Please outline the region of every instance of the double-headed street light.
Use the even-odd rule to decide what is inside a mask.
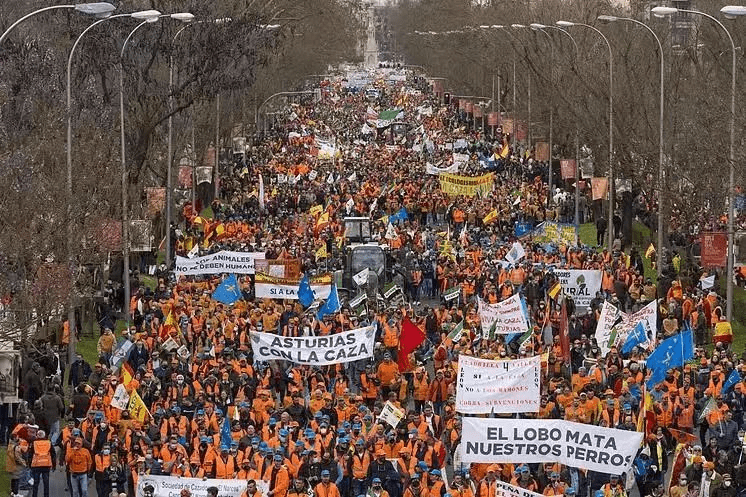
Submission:
[[[658,46],[660,63],[659,108],[659,156],[658,179],[659,194],[658,211],[658,226],[656,258],[657,272],[658,276],[661,277],[662,261],[662,250],[664,243],[664,209],[666,196],[664,164],[664,97],[664,60],[662,44],[656,33],[646,24],[638,20],[632,18],[620,17],[608,15],[599,15],[597,19],[603,22],[615,22],[619,21],[633,23],[644,27],[654,38]]]
[[[594,31],[601,36],[608,48],[609,64],[609,183],[608,187],[609,195],[608,218],[607,222],[608,240],[608,248],[611,252],[614,238],[613,228],[614,200],[613,143],[613,55],[610,43],[605,35],[599,30],[593,26],[587,24],[560,20],[554,24],[564,28],[575,26],[580,26],[585,27]]]
[[[92,2],[73,5],[58,5],[42,8],[32,12],[22,17],[9,26],[0,36],[0,45],[15,27],[31,17],[44,12],[61,9],[72,9],[83,14],[101,18],[105,18],[111,15],[112,12],[116,10],[115,6],[106,2]]]
[[[732,63],[731,96],[730,121],[729,170],[728,211],[728,237],[726,277],[726,313],[728,322],[732,321],[733,299],[734,253],[734,218],[735,166],[734,148],[735,140],[735,106],[736,84],[736,47],[730,32],[718,19],[711,15],[700,11],[659,6],[651,9],[652,13],[659,18],[677,13],[684,13],[693,14],[705,17],[715,22],[726,34],[731,45]],[[746,15],[746,7],[738,6],[726,6],[720,10],[726,17],[733,18],[737,16]]]

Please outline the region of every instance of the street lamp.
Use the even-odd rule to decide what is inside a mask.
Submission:
[[[24,16],[17,20],[9,27],[5,31],[0,37],[0,45],[14,28],[29,18],[33,16],[47,11],[61,9],[72,9],[83,14],[101,18],[107,18],[117,8],[113,5],[106,2],[93,2],[74,5],[57,5],[39,9]]]
[[[162,18],[166,17],[183,22],[189,23],[195,18],[191,13],[177,13],[173,14],[148,16],[129,33],[124,42],[120,52],[119,75],[120,89],[119,87],[120,107],[120,143],[122,202],[123,244],[123,274],[125,305],[129,306],[130,291],[129,268],[129,227],[128,204],[128,187],[126,161],[125,127],[123,62],[125,51],[132,36],[142,27],[150,23],[156,22]],[[126,310],[127,314],[126,320],[129,327],[129,310],[128,306]]]
[[[735,106],[736,84],[736,50],[732,36],[725,26],[714,16],[699,11],[669,7],[654,7],[650,11],[659,18],[676,13],[684,13],[700,15],[714,21],[726,34],[731,45],[732,63],[731,98],[730,121],[729,168],[729,187],[728,196],[729,200],[728,211],[728,249],[726,284],[726,292],[727,320],[732,322],[733,300],[734,250],[734,212],[735,170],[734,146],[735,140]],[[746,7],[734,6],[726,6],[721,9],[722,14],[729,18],[746,14]]]
[[[549,136],[549,156],[548,179],[548,187],[547,206],[549,206],[551,202],[553,190],[552,152],[553,146],[553,88],[551,88],[550,107]],[[541,32],[546,35],[549,41],[550,51],[550,86],[553,87],[554,79],[554,45],[551,35],[544,29],[543,25],[536,23],[532,23],[530,26],[532,30]]]
[[[662,261],[662,250],[664,243],[664,211],[666,192],[665,188],[664,159],[664,144],[663,146],[664,135],[664,60],[662,44],[658,36],[649,26],[642,22],[632,18],[620,17],[608,15],[598,15],[597,20],[604,22],[613,22],[620,21],[634,23],[643,27],[653,36],[658,46],[660,63],[659,107],[659,157],[658,180],[659,192],[657,250],[656,255],[657,275],[661,277]]]
[[[594,31],[601,36],[608,48],[609,64],[609,183],[608,187],[609,193],[609,199],[607,227],[608,235],[608,248],[611,252],[614,238],[613,227],[614,203],[614,181],[613,158],[613,55],[610,43],[605,35],[599,30],[593,26],[587,24],[560,20],[555,23],[558,26],[565,28],[575,26],[580,26],[585,27]]]

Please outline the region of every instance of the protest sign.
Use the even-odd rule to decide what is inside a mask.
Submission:
[[[528,330],[528,323],[519,294],[515,294],[508,299],[493,305],[497,306],[494,321],[488,329],[494,329],[494,334],[504,334],[523,333]],[[483,333],[484,331],[484,323],[483,325]]]
[[[512,264],[516,263],[525,257],[526,253],[523,247],[520,242],[514,242],[509,252],[505,256],[505,260]]]
[[[453,164],[450,166],[444,168],[440,168],[435,166],[430,163],[426,163],[426,174],[433,175],[438,175],[448,173],[457,173],[459,168],[459,164],[457,163]]]
[[[372,357],[375,338],[375,325],[327,336],[295,337],[284,337],[268,333],[256,332],[251,332],[251,342],[255,361],[286,360],[294,363],[318,366],[351,362]]]
[[[110,401],[110,405],[115,408],[121,410],[127,409],[130,401],[130,396],[127,392],[124,384],[119,384],[116,389]]]
[[[575,226],[571,224],[552,222],[554,221],[545,221],[537,226],[532,233],[534,241],[547,242],[557,244],[571,245],[573,246],[577,244],[577,231]]]
[[[144,497],[143,489],[148,484],[152,485],[154,489],[153,495],[158,497],[163,496],[171,496],[178,497],[182,489],[190,489],[192,497],[207,497],[207,489],[214,486],[218,488],[218,495],[221,497],[240,497],[241,493],[246,490],[247,480],[225,479],[212,479],[177,477],[143,474],[138,477],[136,492],[136,497]]]
[[[463,413],[491,413],[539,412],[540,407],[540,384],[541,356],[536,356],[525,359],[497,361],[482,359],[459,354],[458,365],[456,400],[456,411]]]
[[[605,473],[620,475],[630,467],[642,441],[643,432],[626,431],[561,420],[532,419],[529,424],[525,420],[501,418],[486,418],[464,417],[461,447],[463,463],[505,463],[518,461],[529,464],[534,463],[557,462],[570,466]]]
[[[543,495],[520,487],[514,486],[508,483],[496,479],[495,484],[495,493],[494,497],[543,497]]]
[[[392,428],[396,428],[405,415],[403,411],[395,406],[389,401],[387,401],[382,408],[381,413],[378,418],[389,424]]]
[[[119,344],[112,355],[110,359],[110,363],[113,368],[118,368],[127,358],[131,349],[133,346],[133,342],[129,340],[125,340]]]
[[[566,270],[562,269],[553,271],[560,283],[564,293],[572,298],[578,313],[581,314],[590,310],[590,302],[601,289],[602,277],[602,270]]]
[[[630,314],[620,311],[612,304],[605,301],[596,328],[596,340],[603,355],[607,354],[612,346],[622,346],[630,331],[634,329],[638,322],[642,322],[647,338],[638,345],[644,347],[655,343],[657,335],[657,310],[656,301],[651,302],[637,312]]]
[[[174,272],[176,276],[187,275],[197,275],[226,273],[245,274],[255,274],[255,265],[254,261],[257,259],[265,259],[265,252],[243,252],[221,251],[216,253],[190,259],[179,256],[176,257],[176,263]]]
[[[490,173],[476,177],[464,176],[452,174],[439,174],[440,187],[443,192],[449,195],[459,195],[472,196],[479,195],[483,196],[493,190],[494,184],[494,174]]]
[[[298,291],[300,283],[300,279],[277,278],[264,274],[257,273],[255,279],[255,295],[257,299],[266,298],[277,299],[298,300]],[[315,278],[312,278],[310,282],[311,288],[314,293],[316,299],[325,299],[330,295],[331,289],[331,275],[326,275]]]

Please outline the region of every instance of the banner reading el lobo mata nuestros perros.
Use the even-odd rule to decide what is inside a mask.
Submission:
[[[372,357],[375,341],[375,326],[368,326],[328,336],[284,337],[268,333],[256,332],[251,332],[251,344],[255,361],[286,360],[294,363],[320,366],[352,362]]]
[[[533,419],[529,421],[512,419],[464,417],[461,448],[463,463],[506,463],[511,462],[534,463],[557,462],[571,466],[589,470],[618,475],[623,473],[629,469],[642,442],[643,434],[638,432],[619,430],[561,420],[549,420]]]

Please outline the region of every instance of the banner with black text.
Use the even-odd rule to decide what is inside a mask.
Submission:
[[[526,359],[493,361],[459,354],[456,396],[456,411],[463,413],[499,413],[538,412],[540,408],[540,384],[541,356],[536,356]]]
[[[182,488],[190,490],[192,497],[208,497],[207,493],[207,489],[213,486],[218,488],[218,497],[239,497],[246,488],[246,480],[226,479],[211,479],[164,476],[159,476],[146,474],[138,475],[136,490],[136,497],[144,497],[143,489],[149,484],[154,487],[154,497],[180,497]]]
[[[221,251],[219,252],[199,257],[188,258],[177,256],[175,266],[174,272],[176,276],[187,275],[196,275],[230,273],[239,274],[255,274],[255,260],[260,259],[265,259],[265,252],[241,252]]]
[[[535,463],[556,462],[583,469],[618,475],[628,470],[642,442],[643,433],[613,429],[561,420],[486,418],[463,417],[463,424],[461,448],[463,463]]]
[[[372,357],[375,340],[375,326],[369,326],[328,336],[288,337],[284,337],[268,333],[256,332],[251,332],[251,344],[254,354],[254,361],[286,360],[295,363],[319,366],[352,362]]]

